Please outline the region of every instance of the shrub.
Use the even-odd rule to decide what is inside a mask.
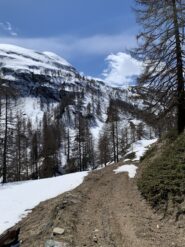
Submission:
[[[140,176],[138,179],[138,187],[144,197],[154,208],[165,209],[170,200],[174,205],[184,202],[185,192],[185,135],[183,134],[177,138],[174,138],[172,142],[167,141],[158,155],[156,155],[157,151],[157,145],[150,149],[149,150],[142,159],[142,171]],[[169,136],[165,138],[169,138]]]

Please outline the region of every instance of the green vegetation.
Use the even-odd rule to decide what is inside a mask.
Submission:
[[[179,210],[180,209],[179,205],[184,202],[185,196],[185,133],[178,136],[174,133],[171,132],[157,144],[147,151],[145,155],[142,159],[142,163],[141,174],[138,179],[138,186],[141,193],[145,198],[155,209],[172,210],[168,207],[177,208],[178,205]]]

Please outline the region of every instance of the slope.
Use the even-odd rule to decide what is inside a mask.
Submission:
[[[161,210],[165,216],[172,216],[177,220],[181,219],[183,223],[184,220],[185,208],[184,204],[185,200],[185,159],[184,154],[185,148],[185,137],[184,133],[179,136],[177,136],[175,132],[171,132],[164,137],[154,146],[146,153],[142,160],[142,168],[138,182],[139,188],[142,194],[151,205],[153,207],[158,210]]]
[[[82,246],[93,247],[97,246],[108,247],[156,247],[161,246],[166,247],[173,246],[184,247],[183,234],[184,228],[179,229],[175,223],[171,223],[161,220],[161,216],[154,213],[142,199],[139,193],[134,179],[129,179],[127,175],[122,173],[114,174],[113,170],[124,163],[120,164],[109,166],[104,169],[91,173],[80,187],[69,193],[60,196],[55,199],[42,203],[25,219],[20,223],[21,229],[20,238],[22,247],[31,247],[46,246],[64,246],[69,247]],[[53,228],[58,227],[64,229],[63,235],[53,235]]]
[[[5,185],[0,185],[0,191],[1,199],[0,210],[3,214],[1,212],[0,219],[0,235],[6,230],[14,225],[24,217],[36,206],[42,201],[55,197],[67,191],[69,191],[80,185],[83,181],[84,177],[89,173],[86,172],[78,172],[80,173],[75,173],[53,178],[36,180],[34,181],[30,181],[15,183],[9,183]],[[49,187],[46,191],[46,189],[49,183]]]

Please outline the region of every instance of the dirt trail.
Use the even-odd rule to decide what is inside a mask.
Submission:
[[[21,229],[20,239],[22,240],[21,247],[44,247],[44,242],[49,239],[53,239],[62,242],[64,247],[155,247],[185,247],[185,229],[180,225],[173,222],[161,220],[160,216],[153,212],[140,196],[134,179],[129,179],[126,173],[114,174],[113,171],[116,167],[115,165],[92,173],[87,177],[83,184],[71,192],[62,195],[54,199],[42,203],[37,207],[20,223]],[[52,236],[52,231],[53,227],[61,227],[65,230],[64,235]]]

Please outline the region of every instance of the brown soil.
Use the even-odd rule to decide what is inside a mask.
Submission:
[[[21,243],[21,247],[44,247],[45,240],[52,239],[64,243],[60,246],[73,247],[158,247],[185,247],[185,230],[184,226],[171,220],[162,220],[161,216],[153,212],[140,195],[137,189],[136,183],[136,179],[129,179],[126,173],[114,174],[112,170],[116,168],[116,164],[101,170],[90,173],[82,185],[72,191],[42,203],[38,206],[20,223],[21,229],[20,237]],[[55,226],[65,229],[64,235],[52,236],[52,230]]]

